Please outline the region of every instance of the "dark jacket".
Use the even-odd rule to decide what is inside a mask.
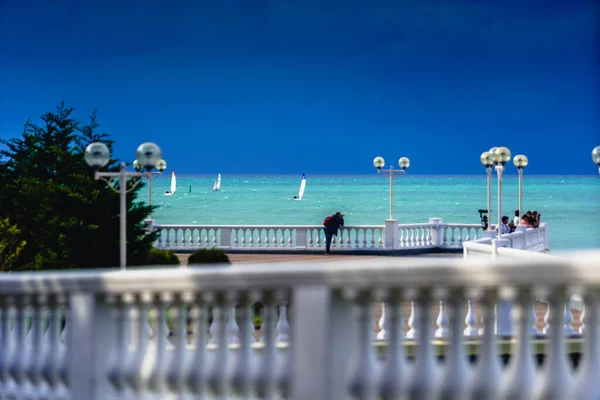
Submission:
[[[344,219],[336,214],[334,214],[326,227],[327,234],[328,233],[329,233],[333,235],[338,235],[338,231],[339,227],[344,226]]]

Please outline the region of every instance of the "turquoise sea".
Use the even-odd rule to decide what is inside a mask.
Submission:
[[[160,224],[321,224],[324,217],[338,211],[344,212],[347,225],[382,225],[389,216],[389,179],[377,174],[350,176],[307,175],[307,184],[302,202],[291,199],[298,193],[301,175],[260,176],[222,175],[221,193],[211,191],[216,174],[209,176],[177,176],[177,192],[171,197],[163,195],[170,185],[170,173],[153,179],[152,204],[159,206],[152,216]],[[580,248],[600,248],[600,176],[525,176],[523,186],[523,210],[538,210],[550,227],[550,250],[564,250]],[[487,190],[486,175],[480,176],[424,176],[408,175],[398,176],[394,182],[394,217],[401,223],[424,223],[431,217],[441,217],[447,223],[480,223],[478,209],[486,209]],[[503,180],[503,214],[512,217],[518,206],[518,176],[506,174]],[[497,210],[497,181],[494,174],[492,189],[492,209]],[[492,221],[498,220],[495,213]]]

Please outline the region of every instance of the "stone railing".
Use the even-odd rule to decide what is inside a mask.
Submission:
[[[464,258],[483,257],[487,257],[495,259],[500,257],[519,258],[526,258],[543,257],[548,255],[535,254],[541,252],[549,250],[549,227],[547,223],[541,223],[539,228],[528,228],[521,226],[517,227],[516,231],[509,234],[503,234],[500,239],[496,239],[496,231],[485,231],[484,237],[463,243],[463,250]]]
[[[156,244],[156,248],[180,251],[191,251],[202,248],[218,248],[229,251],[323,251],[325,247],[325,235],[321,225],[156,225],[152,224],[153,228],[160,230],[160,236]],[[480,237],[484,232],[479,224],[444,224],[440,218],[431,218],[429,223],[413,224],[399,224],[393,221],[384,225],[372,225],[346,226],[340,229],[338,236],[333,238],[332,249],[351,252],[379,252],[403,250],[461,249],[464,242]]]
[[[495,398],[594,399],[600,397],[600,252],[582,252],[566,258],[485,262],[481,260],[384,258],[378,260],[342,262],[234,265],[230,267],[161,269],[51,273],[17,273],[0,275],[0,397],[10,399],[68,399],[209,398],[363,399],[430,398],[485,399]],[[516,308],[511,332],[515,346],[495,336],[496,307],[509,300]],[[573,288],[584,289],[585,317],[578,316],[576,324],[565,317],[565,302]],[[254,331],[252,304],[262,302],[263,329]],[[549,310],[541,310],[533,300],[538,294],[548,298]],[[583,353],[583,360],[573,373],[568,356]],[[374,329],[373,304],[381,315],[377,334]],[[499,355],[511,355],[505,369]],[[546,355],[540,367],[533,356]],[[436,362],[442,353],[445,363]],[[474,366],[467,358],[476,357]]]

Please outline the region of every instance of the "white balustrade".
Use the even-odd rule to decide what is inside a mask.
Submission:
[[[153,225],[151,227],[160,231],[159,237],[156,244],[156,248],[180,251],[188,251],[203,248],[219,248],[225,250],[248,251],[300,251],[325,250],[325,234],[322,226],[317,225]],[[440,218],[431,218],[428,223],[347,226],[340,228],[338,235],[333,238],[332,248],[343,251],[378,252],[385,250],[403,250],[460,249],[464,243],[479,238],[484,234],[480,224],[444,224]],[[395,226],[397,232],[387,229],[386,226]]]
[[[145,270],[48,273],[14,273],[0,276],[0,398],[133,399],[152,393],[157,398],[181,398],[186,392],[196,396],[273,398],[279,396],[292,399],[338,399],[351,392],[356,398],[429,398],[491,398],[497,395],[547,398],[555,392],[559,398],[598,398],[600,391],[597,381],[600,284],[600,252],[582,252],[569,257],[476,259],[406,259],[386,258],[365,264],[360,260],[322,264],[236,265],[226,268],[150,269]],[[497,301],[515,302],[514,327],[508,332],[516,343],[507,370],[500,368],[494,327]],[[533,362],[534,323],[545,304],[533,301],[540,287],[550,305],[543,337],[546,359],[540,368]],[[577,329],[582,317],[565,306],[571,288],[582,288],[586,308],[585,329]],[[567,358],[569,348],[581,347],[580,337],[586,338],[582,365],[574,372]],[[253,305],[257,301],[263,304],[260,340],[254,340]],[[464,339],[477,342],[475,368],[469,367]],[[406,363],[406,351],[416,342],[415,363]],[[436,362],[439,340],[443,341],[445,364]],[[379,320],[379,339],[374,339],[375,317]],[[483,324],[483,333],[477,333],[478,320]],[[154,326],[151,338],[148,333],[149,322]],[[67,324],[62,328],[63,310]],[[537,314],[530,312],[535,303]]]

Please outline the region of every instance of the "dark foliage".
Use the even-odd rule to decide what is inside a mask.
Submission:
[[[193,264],[212,264],[219,263],[230,264],[230,260],[226,253],[219,249],[200,249],[191,254],[188,259],[188,265]]]
[[[108,188],[106,182],[94,180],[92,169],[86,164],[83,157],[86,146],[93,141],[101,141],[111,148],[113,143],[106,134],[98,132],[97,112],[92,114],[88,123],[84,125],[72,117],[73,108],[67,107],[63,103],[54,111],[42,115],[40,125],[27,120],[21,137],[0,141],[6,148],[0,151],[0,218],[7,218],[20,229],[21,238],[26,244],[12,269],[50,269],[100,267],[113,267],[119,265],[119,195]],[[157,234],[147,234],[143,225],[152,208],[135,200],[144,183],[140,183],[137,188],[127,195],[127,220],[128,264],[140,264],[146,259]],[[118,171],[118,160],[112,160],[102,171]]]
[[[163,250],[152,248],[149,252],[145,261],[143,265],[180,265],[180,261],[178,257],[174,251],[170,250]]]

